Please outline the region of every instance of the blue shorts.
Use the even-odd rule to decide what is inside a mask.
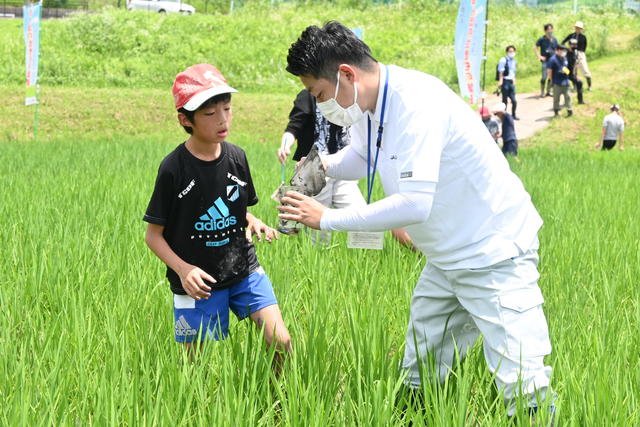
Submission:
[[[229,317],[230,308],[240,321],[255,312],[277,303],[270,280],[262,268],[260,268],[237,284],[225,289],[213,290],[209,299],[196,300],[188,295],[180,295],[174,294],[174,312],[175,336],[176,342],[182,343],[212,339],[218,340],[223,339],[228,335]]]

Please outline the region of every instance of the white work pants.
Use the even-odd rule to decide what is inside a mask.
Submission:
[[[453,365],[456,349],[462,357],[476,341],[481,332],[484,337],[484,356],[489,369],[495,376],[496,385],[503,393],[511,416],[515,410],[514,396],[521,394],[526,395],[530,407],[538,406],[535,393],[543,400],[550,387],[551,368],[544,365],[543,357],[551,352],[547,323],[542,309],[543,297],[537,283],[539,277],[537,251],[531,250],[518,257],[481,269],[442,270],[428,263],[422,273],[412,298],[403,367],[407,372],[406,384],[417,388],[420,384],[420,364],[424,363],[426,351],[434,357],[440,382],[444,380]]]

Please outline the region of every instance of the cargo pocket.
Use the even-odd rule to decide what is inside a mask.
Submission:
[[[521,290],[508,293],[499,297],[503,324],[506,332],[508,354],[514,359],[518,360],[547,355],[551,352],[551,348],[548,331],[548,327],[542,307],[544,300],[540,289],[536,288]]]

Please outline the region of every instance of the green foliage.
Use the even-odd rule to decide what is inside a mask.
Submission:
[[[453,5],[418,1],[402,6],[379,6],[346,4],[282,4],[273,6],[260,2],[249,3],[232,15],[206,15],[182,16],[112,10],[94,14],[80,14],[70,18],[43,22],[40,83],[47,85],[98,87],[170,87],[175,74],[190,65],[200,62],[209,62],[218,65],[232,84],[246,91],[292,91],[299,84],[285,70],[287,49],[307,25],[337,19],[352,27],[364,27],[366,40],[379,60],[422,70],[436,75],[452,86],[457,82],[453,52],[453,38],[457,8]],[[487,70],[492,70],[507,44],[515,44],[519,50],[519,76],[538,74],[540,68],[530,49],[542,32],[541,25],[548,21],[554,22],[559,36],[569,33],[575,16],[547,14],[543,19],[530,8],[496,7],[491,10]],[[607,54],[612,48],[608,42],[610,36],[637,32],[638,20],[611,12],[599,14],[586,13],[579,15],[587,24],[591,59]],[[7,60],[0,62],[0,71],[6,83],[21,84],[24,78],[24,52],[21,21],[0,21],[0,55]],[[487,72],[487,83],[493,84],[493,72]],[[617,25],[609,28],[614,19]]]

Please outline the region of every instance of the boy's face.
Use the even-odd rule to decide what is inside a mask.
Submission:
[[[197,110],[194,115],[194,119],[192,123],[184,114],[178,114],[179,121],[182,125],[191,127],[193,130],[192,136],[204,142],[216,143],[220,143],[224,141],[228,135],[232,121],[232,115],[231,102],[219,102],[219,103],[203,108]]]

